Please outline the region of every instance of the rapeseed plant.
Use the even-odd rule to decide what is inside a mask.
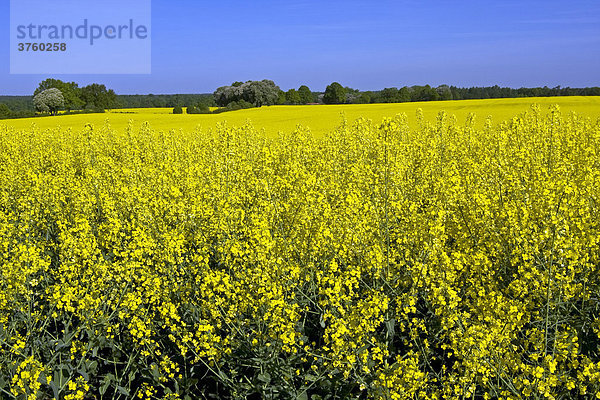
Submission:
[[[366,119],[343,123],[332,133],[317,138],[304,128],[271,137],[247,124],[237,127],[220,124],[214,129],[158,131],[144,123],[140,129],[88,124],[84,129],[0,129],[0,392],[7,398],[201,398],[209,394],[223,398],[244,398],[253,394],[268,398],[495,399],[596,397],[600,391],[600,273],[600,124],[580,115],[536,108],[496,125],[489,117],[481,128],[471,114],[464,125],[445,112],[430,121],[419,111],[414,125],[404,114],[375,123]]]

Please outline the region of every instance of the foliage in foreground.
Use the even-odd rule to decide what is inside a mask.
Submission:
[[[557,398],[594,398],[600,389],[599,323],[600,264],[600,125],[573,114],[563,118],[557,109],[543,116],[537,108],[495,128],[489,121],[483,130],[474,130],[472,117],[463,127],[441,112],[436,123],[410,128],[402,115],[376,126],[363,119],[343,126],[319,141],[303,129],[269,140],[249,126],[233,128],[221,126],[213,132],[158,132],[145,125],[140,131],[89,127],[82,131],[0,129],[0,347],[0,388],[3,397],[111,398],[241,398],[252,395],[268,398]]]

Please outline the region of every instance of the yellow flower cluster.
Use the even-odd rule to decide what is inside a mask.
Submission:
[[[66,400],[83,400],[85,395],[89,390],[89,386],[82,376],[78,376],[75,381],[69,380],[67,383],[67,393],[64,398]]]
[[[147,124],[115,131],[109,124],[80,131],[0,128],[0,382],[8,384],[0,398],[202,398],[209,394],[223,398],[316,398],[447,399],[594,398],[600,391],[600,124],[575,114],[563,116],[557,106],[546,113],[534,106],[529,112],[496,125],[488,118],[483,129],[476,129],[473,115],[463,125],[443,112],[430,124],[419,113],[414,127],[403,114],[376,124],[364,119],[343,123],[333,132],[318,140],[304,127],[271,139],[248,124],[235,128],[222,124],[212,131],[155,131]]]
[[[43,371],[43,365],[32,356],[31,356],[24,359],[17,367],[11,381],[12,386],[10,393],[6,392],[4,393],[13,395],[16,397],[21,397],[30,400],[36,400],[38,391],[41,387],[40,376]]]

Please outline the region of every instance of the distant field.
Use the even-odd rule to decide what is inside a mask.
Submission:
[[[273,135],[280,131],[291,131],[299,124],[311,129],[314,134],[319,136],[339,125],[342,112],[348,121],[352,121],[359,117],[368,118],[377,123],[385,117],[391,117],[398,113],[406,113],[411,124],[416,121],[416,109],[421,108],[426,119],[433,121],[440,109],[456,116],[459,123],[463,122],[468,114],[472,112],[476,114],[476,123],[480,126],[488,115],[492,116],[493,122],[500,122],[527,110],[534,103],[539,104],[544,112],[551,104],[559,104],[563,113],[573,111],[595,119],[600,117],[600,97],[589,96],[587,97],[559,97],[448,101],[399,103],[395,104],[288,106],[275,106],[235,111],[212,115],[174,115],[171,108],[146,108],[113,110],[104,114],[69,115],[39,118],[0,121],[0,126],[5,125],[21,129],[29,129],[34,122],[41,129],[57,127],[79,129],[90,123],[97,126],[103,125],[107,119],[114,129],[123,129],[131,119],[136,127],[147,120],[156,130],[181,129],[187,131],[197,128],[210,129],[220,122],[226,121],[229,125],[240,125],[249,120],[257,129],[264,129],[267,134]]]

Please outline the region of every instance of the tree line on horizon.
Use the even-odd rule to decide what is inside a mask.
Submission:
[[[210,113],[210,107],[220,107],[215,112],[221,112],[253,107],[277,105],[330,104],[360,104],[450,100],[531,97],[576,96],[600,96],[600,87],[575,88],[556,86],[557,87],[511,88],[497,86],[460,88],[455,86],[443,85],[435,87],[428,85],[420,85],[386,88],[376,91],[362,91],[341,85],[338,81],[327,86],[324,92],[313,91],[306,85],[284,91],[271,80],[235,82],[228,86],[219,87],[213,94],[172,94],[118,95],[111,89],[102,84],[94,83],[81,87],[75,82],[66,82],[51,78],[42,81],[31,96],[0,96],[0,119],[9,118],[32,117],[38,112],[52,114],[60,110],[67,112],[103,112],[108,109],[162,107],[174,108],[175,113],[183,112],[184,108],[188,114],[201,113]],[[33,101],[36,96],[50,89],[59,89],[60,95],[55,91],[51,91]]]
[[[49,78],[39,83],[32,96],[0,96],[0,118],[9,118],[32,117],[37,115],[36,113],[55,115],[60,109],[67,113],[76,112],[103,112],[108,109],[116,108],[120,103],[114,90],[108,89],[102,84],[94,83],[81,87],[75,82],[67,82],[57,79]]]

